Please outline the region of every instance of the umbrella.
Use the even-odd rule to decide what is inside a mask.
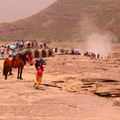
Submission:
[[[74,50],[77,52],[79,52],[79,50],[77,49]]]
[[[10,46],[11,49],[15,49],[15,46],[13,45]]]

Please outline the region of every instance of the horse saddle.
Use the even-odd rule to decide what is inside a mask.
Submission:
[[[16,56],[11,56],[8,58],[10,61],[10,66],[13,67],[17,67],[18,66],[16,60]]]
[[[8,58],[10,61],[14,61],[16,58],[16,56],[11,56]]]

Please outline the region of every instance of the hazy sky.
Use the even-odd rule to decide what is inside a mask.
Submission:
[[[10,22],[25,18],[30,16],[39,12],[50,5],[56,1],[58,0],[0,0],[0,23],[5,22]]]

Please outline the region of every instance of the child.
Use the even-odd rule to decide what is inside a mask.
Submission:
[[[36,75],[36,79],[33,87],[37,89],[38,89],[40,84],[41,84],[41,82],[43,75],[43,68],[44,68],[46,67],[42,64],[44,63],[40,63],[38,67],[36,68],[37,70]]]

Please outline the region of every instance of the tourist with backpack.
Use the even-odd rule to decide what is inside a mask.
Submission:
[[[45,64],[41,61],[40,60],[38,61],[36,60],[35,66],[37,71],[36,72],[36,79],[33,87],[38,90],[42,80],[44,68],[45,68]],[[45,62],[44,59],[43,61]]]

